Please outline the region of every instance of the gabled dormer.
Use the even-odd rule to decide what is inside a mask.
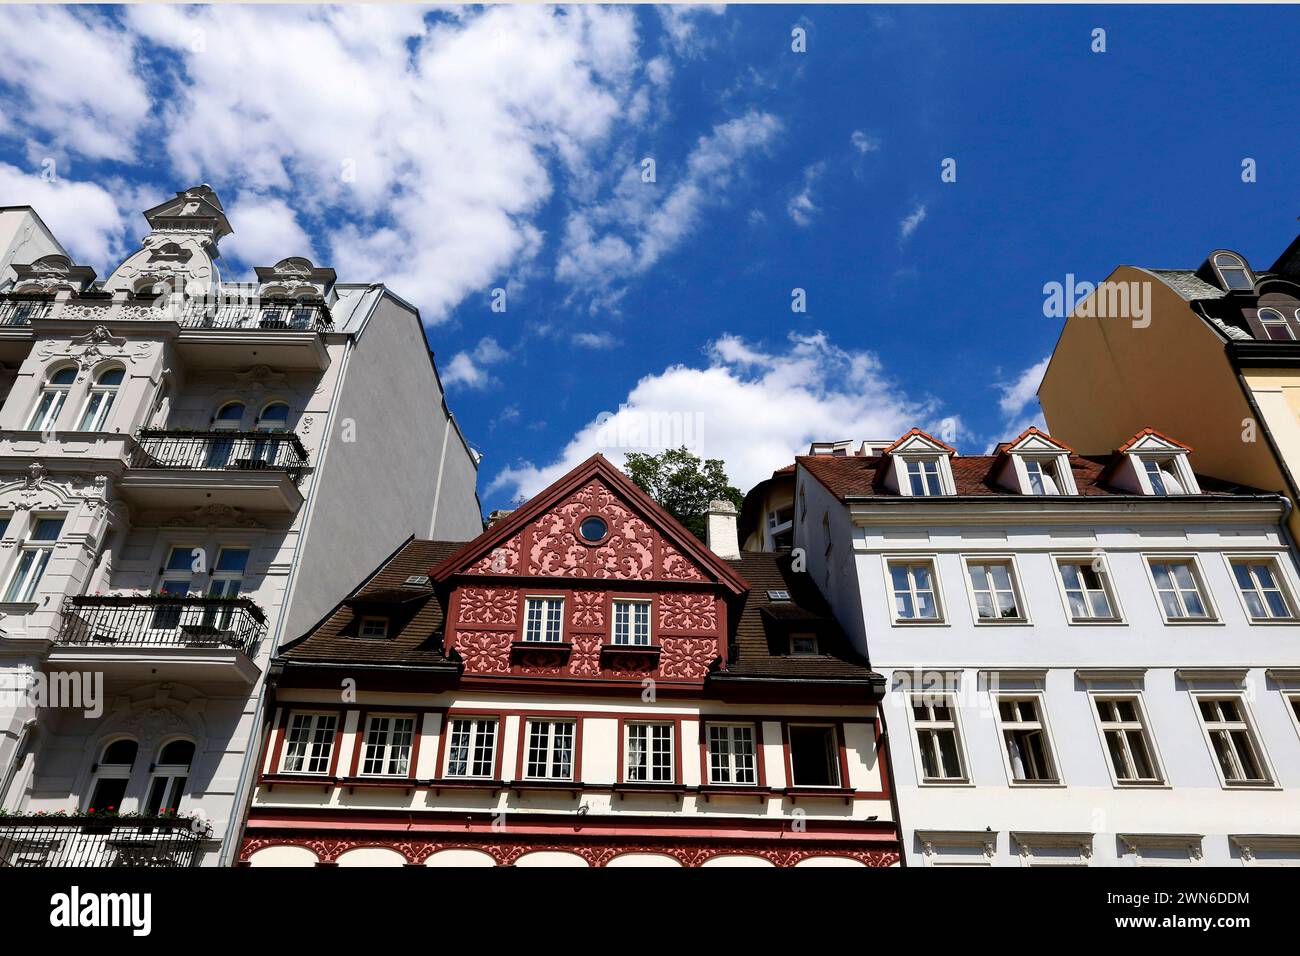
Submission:
[[[283,298],[331,301],[337,274],[332,268],[318,268],[306,257],[290,257],[281,260],[272,267],[256,267],[255,272],[258,282],[258,294],[263,299]]]
[[[1077,495],[1078,491],[1070,464],[1071,449],[1035,427],[1030,427],[1011,443],[1000,450],[995,480],[1003,487],[1021,494],[1038,496],[1055,495]]]
[[[1196,477],[1190,466],[1188,458],[1191,448],[1150,428],[1145,428],[1118,449],[1108,477],[1109,483],[1118,488],[1142,495],[1159,496],[1193,495],[1201,493]]]
[[[22,294],[55,295],[59,293],[78,294],[90,287],[97,275],[92,267],[76,265],[68,256],[53,254],[44,256],[29,264],[13,266],[15,277],[12,291]]]
[[[903,496],[930,497],[956,494],[950,459],[957,451],[918,428],[913,428],[881,453],[887,462],[884,480],[887,489]]]

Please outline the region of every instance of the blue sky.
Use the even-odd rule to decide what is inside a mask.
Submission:
[[[421,308],[454,411],[483,458],[480,486],[485,508],[508,506],[598,449],[616,459],[658,422],[704,454],[726,458],[736,484],[747,487],[815,439],[894,437],[915,424],[953,434],[960,449],[977,453],[1036,419],[1033,389],[1061,322],[1043,315],[1045,282],[1102,278],[1119,263],[1194,268],[1212,247],[1230,246],[1265,267],[1299,230],[1300,143],[1291,39],[1300,34],[1300,10],[1283,7],[760,7],[712,8],[465,9],[435,13],[411,8],[3,8],[0,22],[0,204],[33,203],[73,252],[105,275],[143,234],[139,211],[192,182],[209,181],[223,197],[236,234],[222,246],[228,278],[295,253],[335,267],[343,281],[384,281]],[[956,159],[956,183],[940,181],[943,159]],[[1241,182],[1241,161],[1256,160],[1257,182]],[[806,53],[791,51],[793,28],[806,30]],[[807,312],[791,312],[794,288],[806,290]],[[1106,53],[1090,50],[1096,27],[1106,29]],[[491,309],[496,288],[505,289],[505,312]],[[654,159],[654,182],[642,181],[645,158]]]

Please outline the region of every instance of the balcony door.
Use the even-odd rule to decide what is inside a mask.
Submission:
[[[243,580],[250,553],[248,548],[223,548],[219,551],[216,564],[212,570],[207,592],[209,597],[232,599],[238,597],[242,590]],[[234,612],[233,607],[205,608],[204,615],[204,624],[221,632],[229,632]]]
[[[239,440],[235,436],[227,437],[215,434],[210,441],[205,463],[205,467],[213,469],[224,469],[229,467],[234,456],[236,445]],[[242,428],[242,424],[245,408],[244,404],[237,402],[230,402],[221,407],[212,421],[212,432],[239,432]]]
[[[158,589],[160,594],[184,598],[193,590],[196,573],[195,564],[196,552],[202,550],[189,546],[176,546],[171,549],[162,571]],[[176,631],[182,623],[183,606],[179,604],[160,605],[153,612],[151,628],[156,631]]]
[[[266,406],[259,415],[254,431],[277,434],[282,434],[288,431],[289,406],[281,401]],[[255,439],[252,457],[256,467],[270,467],[275,465],[280,458],[280,449],[283,444],[283,439]]]

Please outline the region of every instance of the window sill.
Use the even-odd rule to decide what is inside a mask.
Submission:
[[[672,783],[637,782],[627,781],[613,785],[612,792],[621,798],[630,795],[661,795],[670,796],[680,801],[686,792],[686,787],[680,784]]]
[[[973,787],[974,783],[968,779],[954,779],[921,779],[919,787],[945,788]]]
[[[782,791],[783,795],[796,803],[801,799],[840,799],[846,804],[850,803],[857,791],[850,787],[828,787],[792,786]]]
[[[329,775],[321,774],[301,774],[286,772],[278,772],[270,774],[263,774],[260,783],[273,790],[276,785],[309,786],[322,787],[326,789],[331,789],[338,783],[339,778]]]
[[[408,777],[373,775],[360,775],[340,778],[337,783],[348,788],[350,793],[359,788],[390,789],[400,789],[409,792],[415,789],[419,785],[414,778]]]
[[[575,780],[531,780],[526,779],[511,781],[506,788],[515,793],[532,791],[539,792],[568,792],[570,796],[575,798],[579,796],[583,789],[583,783]]]
[[[1038,781],[1018,780],[1010,780],[1010,786],[1014,789],[1041,789],[1066,788],[1065,782],[1061,780]]]
[[[1099,618],[1077,619],[1068,618],[1067,623],[1071,626],[1122,626],[1126,625],[1126,621],[1120,618]]]
[[[699,786],[696,791],[709,803],[713,797],[749,797],[762,802],[769,798],[773,795],[773,791],[768,787],[737,785],[710,785]]]
[[[996,619],[976,618],[973,626],[980,627],[1015,626],[1032,626],[1032,621],[1025,618],[1014,618]]]
[[[893,623],[897,626],[908,627],[941,626],[946,626],[950,623],[944,619],[940,618],[938,619],[894,619]]]
[[[424,781],[420,781],[417,785],[433,790],[435,796],[440,795],[442,790],[486,790],[491,791],[495,794],[506,788],[507,784],[503,780],[492,778],[466,778],[443,778]]]
[[[652,665],[659,660],[661,652],[661,645],[602,644],[600,654],[603,661],[621,660],[646,665]]]
[[[541,641],[515,641],[511,643],[510,653],[512,658],[541,656],[547,659],[560,661],[567,660],[572,650],[572,643],[564,641],[555,642]]]

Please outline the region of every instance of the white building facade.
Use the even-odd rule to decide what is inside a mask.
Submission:
[[[917,429],[885,448],[868,442],[861,453],[811,455],[797,459],[795,543],[839,620],[889,684],[884,710],[906,865],[1244,866],[1300,864],[1300,586],[1294,557],[1279,526],[1287,504],[1281,497],[1196,476],[1187,447],[1147,429],[1109,457],[1081,457],[1033,428],[988,456],[963,456]]]
[[[279,636],[308,626],[331,608],[335,594],[412,533],[467,540],[482,529],[475,488],[477,461],[446,406],[417,310],[380,284],[339,284],[333,271],[292,256],[256,272],[256,283],[222,281],[218,244],[231,230],[215,191],[199,185],[145,212],[150,228],[140,247],[103,281],[69,259],[30,210],[1,210],[17,248],[0,279],[0,677],[0,865],[211,865],[222,861],[221,847],[234,840],[248,784],[264,671]],[[65,813],[72,822],[32,821],[40,813]],[[173,813],[201,818],[194,826],[164,819]]]

